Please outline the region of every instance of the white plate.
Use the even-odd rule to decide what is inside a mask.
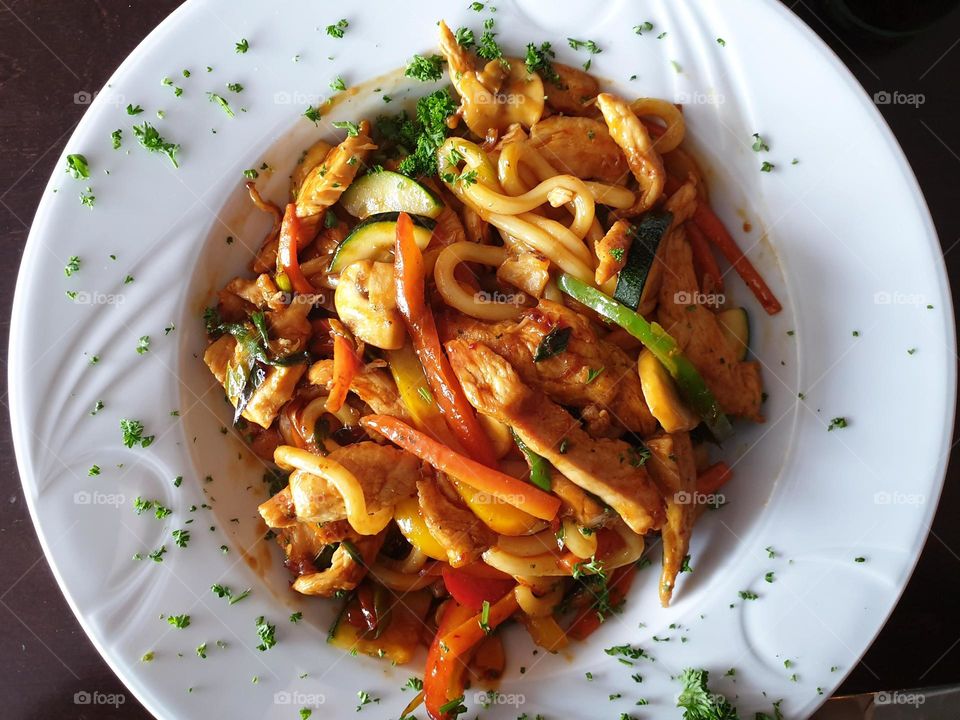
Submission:
[[[363,717],[395,717],[410,695],[399,688],[422,667],[394,668],[372,659],[346,657],[323,642],[333,605],[294,596],[273,543],[257,543],[256,505],[264,496],[260,467],[229,432],[229,412],[200,359],[204,341],[199,315],[217,287],[244,268],[269,224],[244,198],[242,170],[267,162],[277,170],[260,178],[260,188],[279,201],[302,148],[328,130],[300,117],[338,74],[351,86],[399,68],[416,52],[433,51],[437,18],[477,29],[488,15],[438,1],[407,4],[375,0],[346,10],[299,2],[192,1],[173,14],[129,57],[91,107],[65,150],[86,154],[94,173],[90,181],[72,180],[59,160],[30,235],[16,293],[11,342],[11,412],[17,454],[31,513],[58,581],[86,631],[116,672],[153,714],[172,717],[295,717],[299,707],[317,704],[323,717],[353,716],[359,689],[381,700],[363,708]],[[914,567],[940,492],[956,394],[953,319],[939,245],[914,178],[889,130],[852,76],[816,37],[777,2],[668,3],[496,0],[498,40],[517,53],[530,41],[551,41],[562,60],[579,64],[587,57],[566,47],[568,35],[598,42],[592,69],[622,93],[686,101],[690,135],[709,166],[714,205],[771,281],[786,310],[766,318],[732,275],[730,285],[751,310],[754,351],[765,367],[767,424],[741,428],[726,452],[737,462],[725,509],[705,516],[692,543],[693,575],[684,575],[669,611],[657,607],[655,569],[643,570],[624,612],[587,642],[559,656],[536,654],[520,632],[511,633],[509,664],[500,699],[483,717],[620,715],[677,718],[675,674],[687,666],[708,668],[714,689],[734,699],[744,718],[781,697],[788,717],[805,717],[836,687],[882,626]],[[410,88],[395,76],[375,83],[383,92],[353,97],[327,119],[356,119],[395,109]],[[180,170],[137,146],[129,126],[145,118],[182,147]],[[119,419],[138,418],[157,439],[148,449],[122,447]],[[657,658],[628,668],[602,650],[629,641]],[[175,512],[163,521],[131,510],[136,496],[159,500]],[[277,647],[256,651],[255,617],[277,624]],[[214,581],[253,593],[232,607],[210,592]],[[211,90],[226,96],[237,113],[232,120],[205,96]],[[351,22],[344,40],[332,39],[323,29],[343,16]],[[178,631],[158,617],[189,612],[191,627]],[[166,544],[163,563],[130,560]],[[72,254],[81,256],[82,270],[66,279],[62,269]],[[751,150],[752,134],[760,131],[772,150],[760,155]],[[172,528],[192,531],[189,548],[175,547]],[[89,184],[97,198],[91,211],[76,196]],[[123,127],[124,149],[113,151],[109,134]],[[181,98],[159,81],[166,75],[185,90]],[[835,416],[846,416],[849,428],[827,432]],[[631,28],[649,19],[656,28],[638,37]],[[153,339],[147,354],[134,351],[142,334]],[[127,117],[128,102],[145,107],[142,117]],[[234,52],[241,37],[250,39],[249,53]],[[297,609],[306,617],[295,627],[286,618]],[[239,96],[226,90],[230,81],[246,86]],[[763,159],[776,164],[773,173],[760,173]],[[98,398],[106,408],[90,417]],[[194,652],[205,641],[207,660]],[[740,232],[745,216],[755,229]]]

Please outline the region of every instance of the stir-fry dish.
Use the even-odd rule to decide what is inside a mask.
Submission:
[[[427,662],[421,692],[405,712],[423,703],[434,720],[460,715],[465,686],[499,677],[507,665],[499,628],[515,620],[548,652],[583,640],[621,609],[647,544],[662,544],[659,601],[667,606],[687,565],[692,527],[732,472],[713,455],[732,432],[731,417],[762,423],[763,388],[759,364],[747,360],[748,318],[744,308],[724,307],[724,274],[714,253],[718,251],[769,314],[781,310],[775,297],[712,210],[702,172],[685,146],[683,109],[654,97],[630,100],[603,91],[588,73],[552,61],[549,52],[482,60],[441,21],[439,47],[452,85],[421,97],[412,112],[333,124],[347,134],[337,146],[320,140],[305,152],[293,175],[289,203],[279,208],[248,187],[256,206],[274,216],[273,227],[251,263],[252,275],[229,281],[205,316],[211,341],[204,358],[235,409],[235,424],[258,456],[274,464],[272,495],[258,510],[285,555],[294,591],[342,605],[328,641],[343,648],[405,664],[425,645]]]

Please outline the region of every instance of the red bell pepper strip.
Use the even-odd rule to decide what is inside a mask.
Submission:
[[[301,240],[301,222],[296,213],[296,207],[295,203],[290,203],[286,207],[281,225],[277,259],[278,269],[287,276],[296,292],[303,294],[311,294],[316,291],[301,271],[297,254]]]
[[[415,349],[435,399],[448,425],[470,456],[487,466],[495,466],[496,458],[491,442],[480,425],[473,408],[469,403],[441,345],[433,314],[425,299],[423,256],[414,239],[412,219],[405,213],[400,213],[396,227],[395,270],[397,305],[406,322]]]
[[[383,415],[370,415],[360,419],[362,427],[376,431],[402,448],[424,460],[437,469],[480,491],[496,497],[538,518],[549,521],[555,517],[560,507],[560,499],[543,491],[528,483],[486,466],[454,451],[394,417]]]
[[[459,603],[477,612],[481,610],[483,602],[495,603],[514,588],[517,582],[511,577],[505,576],[498,578],[481,576],[470,571],[470,568],[455,568],[443,563],[442,574],[445,587],[452,597]]]
[[[467,608],[452,601],[444,610],[437,633],[428,651],[426,672],[424,680],[425,706],[431,720],[449,720],[451,716],[446,708],[455,705],[453,701],[463,696],[464,684],[463,676],[466,669],[468,653],[494,629],[513,615],[519,608],[514,592],[509,592],[490,607],[483,625],[483,613],[474,614]]]

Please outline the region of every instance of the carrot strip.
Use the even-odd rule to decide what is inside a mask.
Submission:
[[[311,284],[303,274],[299,264],[297,253],[301,239],[301,223],[296,214],[296,207],[295,203],[290,203],[286,207],[281,225],[277,259],[278,268],[290,281],[294,290],[302,294],[311,294],[316,291]]]
[[[700,280],[701,290],[709,295],[715,291],[723,292],[723,280],[717,261],[710,249],[707,239],[698,226],[694,223],[685,224],[692,251],[695,270]]]
[[[699,493],[706,494],[711,494],[715,492],[727,482],[732,476],[732,470],[726,463],[721,461],[714,464],[705,469],[702,473],[698,475],[696,483],[696,488]]]
[[[697,206],[693,216],[694,222],[704,234],[720,251],[748,286],[767,313],[773,315],[781,311],[782,306],[756,269],[740,249],[721,221],[707,204],[700,202]]]
[[[325,405],[326,412],[335,413],[340,410],[347,397],[350,387],[360,368],[360,361],[350,341],[338,332],[334,336],[334,361],[332,386]]]
[[[369,415],[360,420],[362,426],[380,433],[400,447],[416,455],[437,469],[482,492],[488,493],[538,518],[549,521],[555,517],[560,507],[560,499],[541,490],[523,481],[486,466],[454,451],[393,417],[384,415]]]
[[[480,424],[442,348],[432,311],[425,301],[424,272],[423,256],[414,239],[412,219],[405,213],[399,213],[396,232],[395,275],[398,307],[405,320],[417,354],[438,405],[451,429],[470,456],[488,466],[496,465],[496,456],[491,443]]]

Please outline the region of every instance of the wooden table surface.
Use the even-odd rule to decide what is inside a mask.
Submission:
[[[10,308],[20,258],[38,201],[58,155],[87,107],[74,101],[76,93],[97,91],[127,54],[179,3],[174,0],[0,0],[0,237],[9,259],[0,269],[0,305]],[[99,656],[70,611],[53,578],[39,546],[20,487],[8,426],[4,423],[0,435],[0,627],[0,716],[7,718],[143,718],[150,717]],[[831,45],[871,95],[880,91],[924,94],[922,106],[880,105],[916,172],[937,226],[955,293],[960,272],[960,152],[960,13],[956,10],[910,40],[894,45],[878,45],[858,40],[831,25],[807,2],[786,3]],[[891,619],[840,690],[854,692],[960,682],[960,481],[960,463],[952,461],[942,501],[917,569]],[[119,709],[74,705],[74,692],[124,693],[127,701]],[[7,309],[2,312],[0,401],[6,409],[6,364],[9,318]],[[831,112],[810,100],[810,112]]]

